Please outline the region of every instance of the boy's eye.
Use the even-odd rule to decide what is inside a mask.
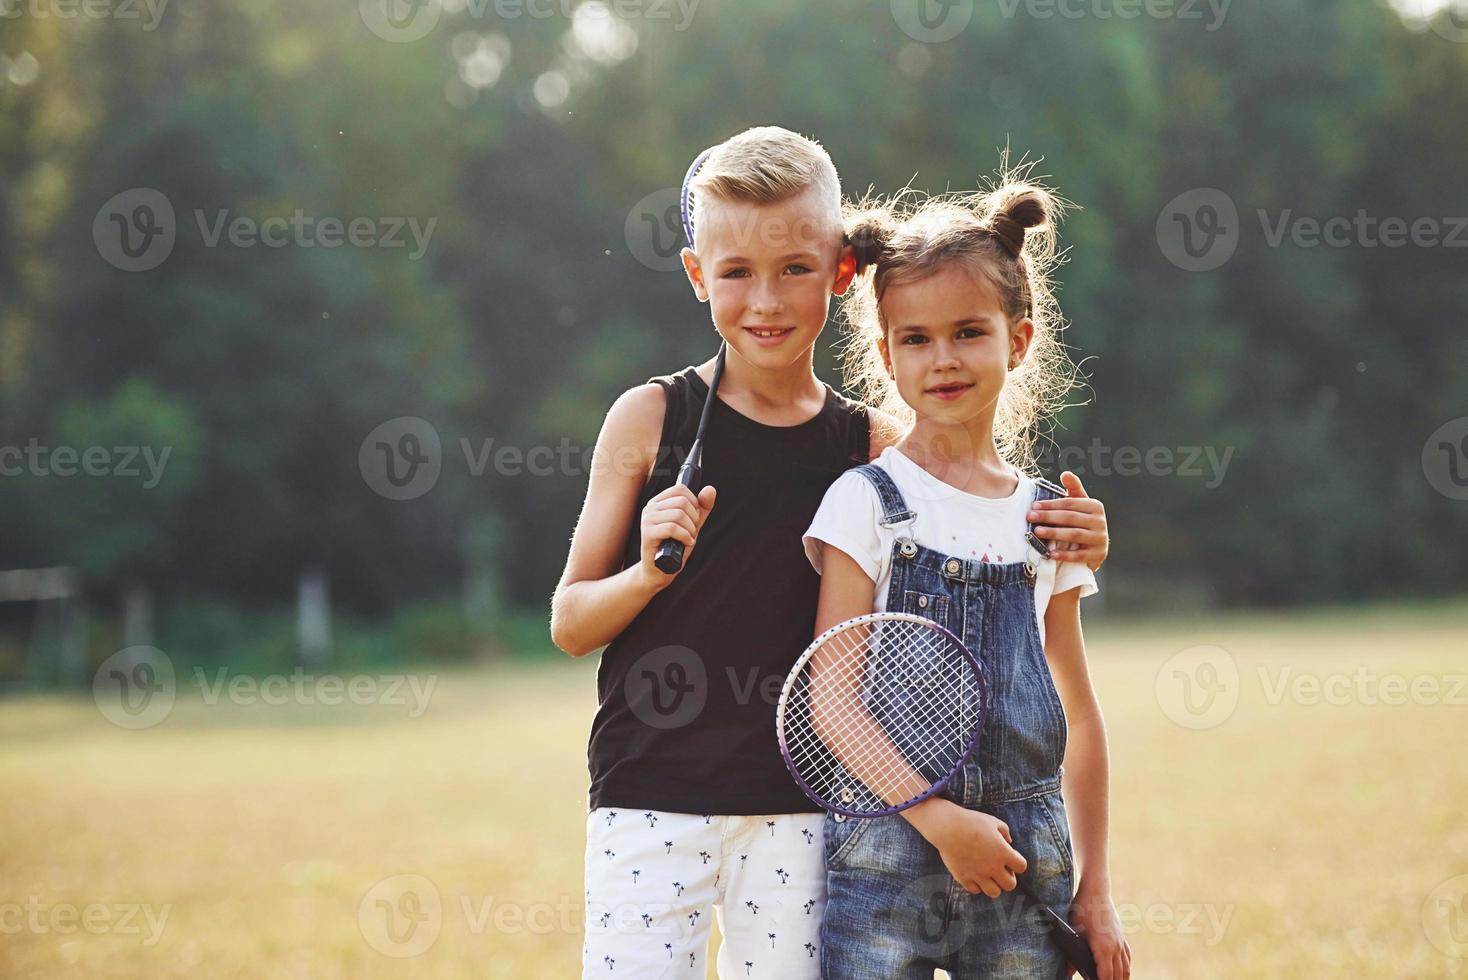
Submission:
[[[744,278],[750,275],[750,271],[742,267],[728,270],[721,274],[721,278]],[[810,268],[802,264],[792,264],[785,267],[785,272],[797,275],[803,275],[812,272]]]

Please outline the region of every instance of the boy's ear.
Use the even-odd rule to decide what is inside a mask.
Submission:
[[[1009,367],[1012,371],[1024,361],[1029,347],[1033,341],[1034,325],[1031,319],[1027,317],[1013,324],[1010,331],[1010,350]]]
[[[709,298],[708,291],[697,255],[689,247],[684,247],[681,251],[680,256],[685,272],[698,300],[702,302],[707,302]]]
[[[848,244],[843,246],[838,261],[837,274],[832,288],[833,295],[842,296],[848,291],[857,271],[857,261],[852,246]]]

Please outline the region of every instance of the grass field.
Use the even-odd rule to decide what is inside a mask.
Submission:
[[[312,980],[566,978],[579,975],[586,735],[594,701],[594,663],[547,653],[543,665],[440,674],[422,715],[403,705],[265,705],[243,695],[207,704],[191,677],[181,677],[172,713],[150,729],[124,730],[105,719],[91,695],[0,700],[0,976],[8,978],[308,978]],[[1113,766],[1112,869],[1139,977],[1423,977],[1468,975],[1468,688],[1468,603],[1092,626],[1088,637],[1093,673],[1109,722]],[[409,914],[416,895],[418,928],[389,933],[379,900]]]

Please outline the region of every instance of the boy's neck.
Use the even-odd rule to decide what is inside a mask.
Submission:
[[[997,498],[1009,496],[1015,489],[1015,471],[1000,455],[994,443],[992,412],[960,423],[937,422],[931,419],[919,419],[912,428],[897,444],[897,449],[942,482],[978,496]]]
[[[771,413],[798,408],[814,399],[824,400],[826,390],[813,371],[813,350],[807,350],[802,357],[784,368],[770,369],[756,367],[730,347],[727,352],[725,366],[718,393],[721,399],[738,407]],[[715,357],[696,367],[697,374],[707,383],[712,379]]]

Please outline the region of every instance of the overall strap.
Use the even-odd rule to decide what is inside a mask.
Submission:
[[[875,464],[869,463],[853,469],[870,482],[879,495],[883,510],[882,526],[891,527],[900,524],[912,522],[917,516],[915,512],[909,510],[901,492],[887,472]]]
[[[883,511],[881,526],[889,528],[904,527],[896,533],[901,554],[909,559],[917,554],[916,544],[911,535],[911,525],[916,521],[917,513],[909,509],[903,495],[888,473],[872,462],[853,469],[869,481],[878,493]]]

